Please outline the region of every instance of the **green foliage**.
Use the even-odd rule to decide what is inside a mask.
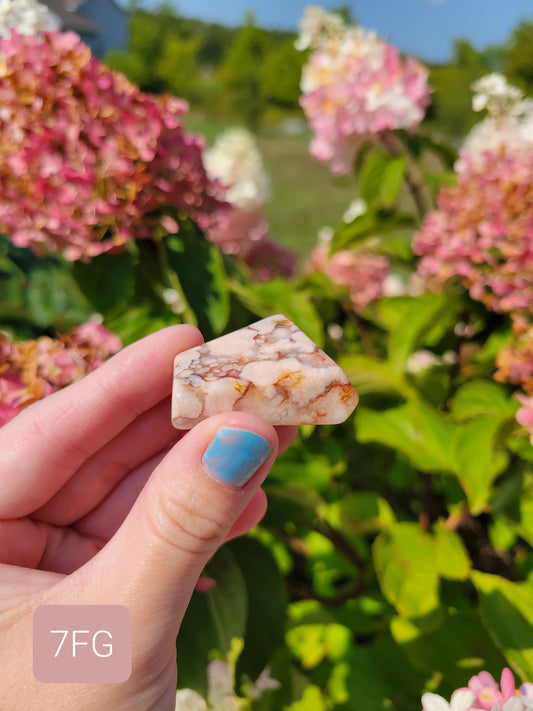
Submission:
[[[178,37],[169,37],[164,44],[154,68],[154,72],[157,79],[170,93],[190,100],[194,94],[194,90],[197,85],[197,76],[199,69],[198,61],[199,47],[199,38],[182,39]]]
[[[284,313],[340,364],[362,398],[353,418],[338,426],[302,427],[293,447],[279,456],[264,486],[270,506],[260,525],[248,537],[230,542],[212,558],[205,572],[217,582],[208,593],[194,593],[178,639],[179,685],[207,693],[207,664],[215,658],[229,661],[242,708],[254,711],[410,711],[420,707],[420,694],[429,689],[447,695],[484,668],[497,676],[506,664],[524,681],[533,679],[533,448],[514,418],[518,407],[511,387],[493,382],[496,354],[511,339],[510,321],[475,304],[456,284],[444,292],[386,297],[357,312],[347,306],[344,292],[323,275],[300,274],[292,281],[249,282],[247,271],[209,242],[195,224],[181,219],[177,234],[130,243],[126,251],[72,264],[15,248],[7,238],[0,239],[0,316],[2,327],[21,338],[64,331],[99,311],[106,325],[128,343],[166,325],[183,322],[196,324],[208,340],[274,313]],[[268,166],[285,161],[281,201],[271,212],[277,238],[292,239],[286,213],[299,225],[301,252],[307,254],[316,241],[305,219],[313,212],[318,223],[337,222],[330,250],[365,250],[388,256],[397,274],[408,280],[416,260],[409,245],[422,216],[433,207],[438,186],[449,183],[456,150],[426,134],[397,134],[394,141],[365,147],[359,157],[355,182],[334,183],[322,191],[303,142],[262,139]],[[148,89],[173,91],[255,125],[269,108],[295,109],[301,58],[293,49],[293,37],[247,24],[235,31],[190,20],[163,6],[152,13],[137,8],[131,16],[131,44],[126,54],[110,56],[108,61]],[[494,56],[458,42],[451,66],[432,68],[435,109],[432,125],[458,136],[471,126],[470,83],[494,64]],[[529,81],[516,62],[529,31],[526,25],[518,29],[506,56],[508,72]],[[257,698],[247,697],[251,682],[267,667],[282,686]],[[339,217],[356,194],[365,200],[367,211],[346,224]],[[420,353],[431,356],[425,366],[415,366]]]
[[[233,91],[234,108],[238,114],[242,116],[246,125],[253,129],[257,128],[264,106],[261,94],[261,74],[263,64],[268,54],[269,46],[269,38],[266,31],[250,22],[241,27],[237,32],[220,68],[220,74],[223,84]]]
[[[444,65],[431,67],[430,72],[429,83],[434,89],[432,100],[431,119],[439,130],[446,135],[457,137],[465,135],[479,118],[472,109],[471,99],[472,95],[471,86],[475,80],[495,69],[490,63],[490,53],[479,52],[466,40],[457,40],[454,44],[454,56],[451,63]]]
[[[74,325],[86,320],[91,315],[91,307],[85,295],[77,287],[75,282],[60,260],[50,257],[37,257],[28,250],[17,248],[4,236],[0,235],[0,323],[3,329],[10,331],[18,338],[31,338],[44,332],[52,334],[67,331]]]
[[[297,106],[300,94],[300,88],[301,74],[305,56],[294,48],[294,37],[289,37],[276,46],[271,46],[260,68],[260,84],[261,92],[266,102],[290,109]]]
[[[152,11],[135,7],[130,16],[129,44],[126,51],[111,51],[104,60],[112,68],[123,73],[144,90],[160,93],[170,93],[187,99],[193,108],[205,112],[214,118],[228,117],[255,128],[269,108],[273,108],[281,116],[290,116],[299,111],[300,78],[304,56],[294,48],[294,34],[274,32],[254,26],[253,19],[236,29],[183,17],[171,5],[161,4]]]
[[[533,90],[533,22],[521,22],[513,32],[507,44],[503,49],[503,64],[505,72],[511,82],[530,94]]]
[[[518,674],[527,679],[532,678],[533,674],[533,585],[527,582],[515,583],[505,580],[500,577],[476,572],[472,577],[480,595],[481,613],[495,642],[504,654]]]

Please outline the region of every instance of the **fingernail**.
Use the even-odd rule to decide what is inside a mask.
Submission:
[[[218,480],[237,487],[244,485],[255,473],[266,460],[272,449],[271,443],[263,437],[251,431],[234,428],[223,427],[218,432],[204,454],[203,461],[209,473]]]

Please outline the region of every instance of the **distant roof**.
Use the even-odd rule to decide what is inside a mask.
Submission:
[[[43,0],[50,10],[61,19],[63,31],[71,30],[80,34],[90,35],[94,35],[98,34],[99,30],[98,26],[90,19],[76,12],[84,0]]]

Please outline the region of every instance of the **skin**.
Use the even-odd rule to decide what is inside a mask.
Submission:
[[[296,433],[296,427],[275,428],[260,418],[246,413],[225,413],[207,419],[185,434],[174,429],[169,421],[172,362],[176,353],[202,343],[201,333],[191,326],[172,326],[131,345],[81,381],[29,407],[0,430],[0,676],[0,696],[3,711],[48,710],[172,711],[175,704],[176,676],[175,638],[201,570],[224,541],[248,531],[265,514],[266,498],[260,487],[278,453],[290,445]],[[126,682],[115,684],[47,684],[36,681],[32,671],[32,614],[38,606],[47,604],[119,604],[128,607],[132,616],[132,674]],[[272,453],[247,484],[239,489],[219,482],[206,471],[201,458],[220,427],[237,427],[260,434],[272,443]]]

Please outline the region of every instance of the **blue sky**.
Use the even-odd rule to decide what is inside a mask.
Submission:
[[[321,4],[325,9],[348,3],[359,23],[365,27],[376,30],[407,53],[413,53],[428,61],[447,61],[450,57],[453,38],[466,37],[478,48],[483,48],[490,44],[501,44],[520,20],[533,21],[533,0],[351,0],[326,0],[322,2],[299,0],[174,0],[173,3],[182,15],[233,25],[241,24],[247,10],[254,12],[258,24],[272,28],[295,29],[305,7],[309,4]]]

